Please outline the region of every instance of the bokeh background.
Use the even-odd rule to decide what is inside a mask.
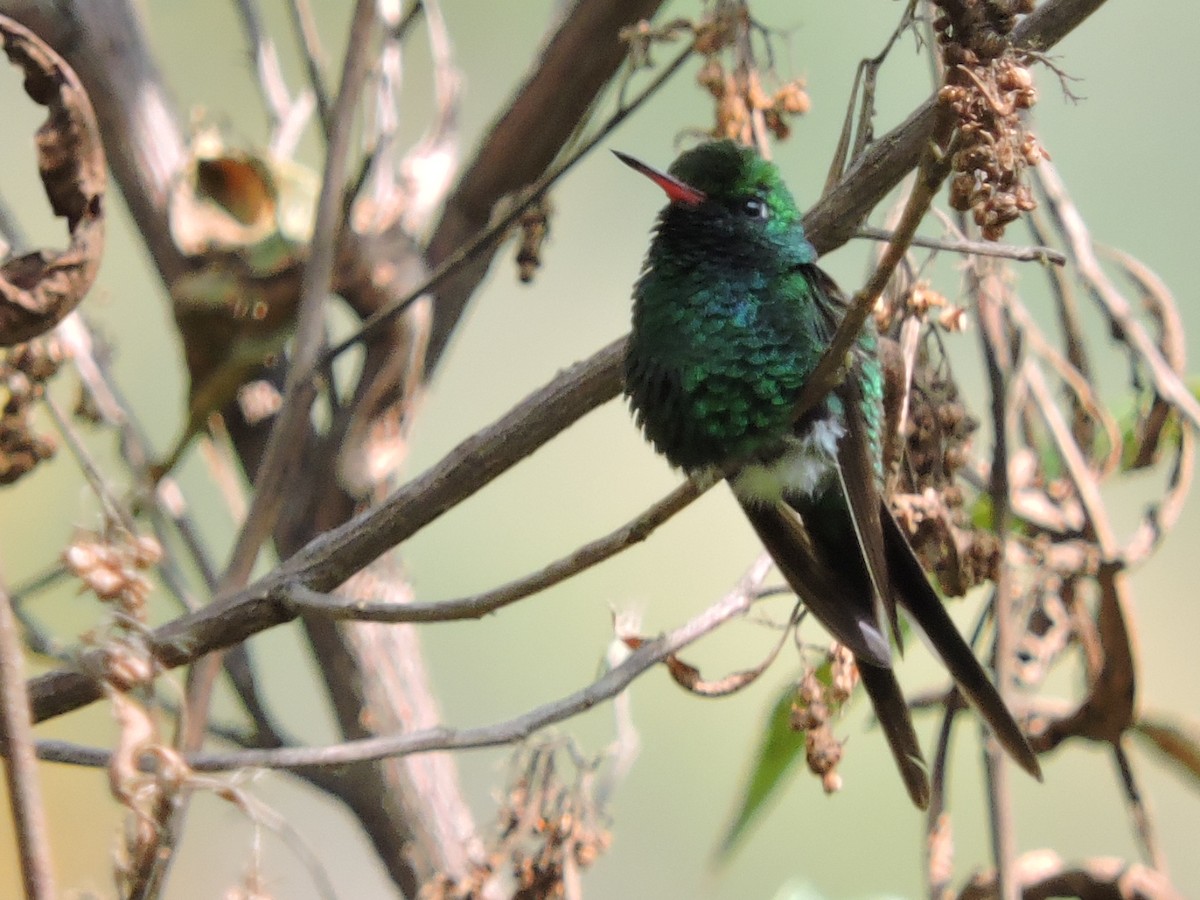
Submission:
[[[685,696],[662,672],[651,672],[631,689],[642,753],[612,806],[614,843],[584,881],[588,897],[909,897],[921,894],[922,818],[909,806],[879,736],[855,708],[838,730],[849,739],[841,794],[827,798],[806,774],[793,779],[729,864],[715,867],[712,854],[733,810],[769,705],[795,670],[783,659],[756,686],[722,701]],[[1065,99],[1054,76],[1040,68],[1035,131],[1052,155],[1096,238],[1141,258],[1173,288],[1197,356],[1200,317],[1193,296],[1200,173],[1192,158],[1200,73],[1190,62],[1200,41],[1200,18],[1185,0],[1107,4],[1053,52],[1080,102]],[[433,383],[407,465],[414,474],[568,365],[626,331],[629,294],[661,196],[602,152],[580,164],[553,194],[556,212],[544,267],[530,287],[519,285],[509,258],[499,259]],[[425,643],[448,724],[500,721],[594,679],[610,636],[613,610],[637,610],[647,634],[673,627],[723,594],[756,553],[755,540],[728,497],[715,490],[643,544],[596,570],[480,623],[430,626]],[[642,443],[620,403],[609,404],[412,540],[403,552],[422,600],[461,596],[527,572],[623,522],[676,483],[677,477]],[[753,4],[760,21],[786,30],[780,73],[806,76],[814,106],[776,156],[802,206],[818,196],[834,148],[857,61],[881,49],[901,9],[886,0],[775,0]],[[116,344],[116,369],[126,394],[161,449],[182,425],[185,381],[167,304],[119,202],[113,202],[109,254],[85,309]],[[146,22],[180,106],[250,144],[264,139],[263,119],[233,5],[146,0]],[[1161,552],[1133,577],[1141,652],[1141,703],[1197,719],[1199,606],[1194,585],[1200,502],[1193,501]],[[1045,785],[1014,777],[1019,848],[1052,847],[1066,858],[1137,855],[1110,758],[1100,750],[1072,745],[1045,760]],[[466,83],[461,142],[466,154],[524,73],[556,4],[546,0],[506,4],[458,0],[444,8]],[[12,586],[45,569],[76,527],[97,524],[95,505],[66,454],[0,497],[0,571]],[[42,770],[61,889],[111,895],[110,860],[118,816],[102,772],[47,765]],[[317,850],[344,898],[392,896],[392,888],[353,822],[336,804],[276,774],[242,776],[247,787],[282,814]],[[254,861],[254,827],[232,806],[201,794],[168,893],[171,898],[220,897]],[[0,72],[0,188],[37,244],[62,241],[34,182],[29,138],[41,114],[22,96],[16,72]],[[286,725],[312,743],[335,739],[313,668],[292,628],[256,637],[251,646]],[[1134,753],[1175,882],[1185,895],[1200,896],[1200,792],[1137,749]],[[712,121],[708,102],[691,79],[694,66],[614,135],[608,144],[666,166],[680,132]],[[960,875],[988,857],[974,729],[960,727],[954,751],[955,844]],[[929,92],[926,64],[905,37],[881,77],[877,133],[900,121]],[[713,674],[752,664],[767,650],[771,635],[754,623],[737,623],[688,654]],[[458,763],[479,821],[489,823],[505,776],[505,752],[464,753]],[[179,475],[213,546],[227,549],[234,526],[194,454]],[[276,838],[264,834],[259,851],[271,894],[282,899],[316,896],[303,869]],[[92,600],[65,588],[38,597],[36,614],[68,635],[92,626],[100,615]],[[418,136],[431,102],[426,55],[416,41],[407,58],[405,134]],[[98,706],[41,727],[39,735],[103,743],[114,736],[109,714]],[[565,727],[589,753],[602,750],[612,736],[611,711],[601,707]],[[844,286],[860,282],[870,247],[858,241],[823,260]],[[315,3],[332,60],[345,39],[349,4]],[[0,816],[0,897],[21,890],[7,816]],[[938,670],[919,647],[904,663],[902,681],[913,690],[939,683]],[[1143,506],[1147,482],[1125,485],[1110,494],[1126,532]],[[296,85],[299,76],[280,4],[263,3]],[[959,287],[953,267],[942,266],[937,287],[952,296]],[[696,15],[696,3],[678,2],[662,15]],[[110,437],[93,442],[101,460],[114,460]],[[969,397],[980,398],[978,376],[961,371]],[[74,390],[65,374],[55,389],[69,403]],[[319,167],[316,142],[307,142],[307,159]],[[919,722],[928,748],[934,722]]]

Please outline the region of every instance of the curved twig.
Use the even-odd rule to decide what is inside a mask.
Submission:
[[[571,717],[619,694],[638,676],[731,619],[745,614],[759,597],[758,588],[772,566],[769,556],[761,555],[734,588],[711,607],[668,634],[640,646],[621,663],[583,689],[502,722],[470,728],[434,727],[401,734],[376,736],[322,747],[241,750],[222,753],[197,753],[187,756],[189,764],[198,771],[220,771],[250,767],[281,769],[337,765],[442,750],[479,748],[515,743],[546,726]],[[65,742],[45,741],[38,743],[39,756],[44,759],[98,765],[107,764],[108,751],[90,751]]]
[[[568,555],[529,575],[480,594],[455,600],[405,603],[371,602],[312,590],[299,584],[282,591],[287,601],[301,614],[348,620],[379,622],[439,622],[481,618],[519,600],[547,589],[587,569],[648,538],[651,533],[715,484],[717,479],[697,476],[688,480],[634,519],[607,535],[582,546]]]

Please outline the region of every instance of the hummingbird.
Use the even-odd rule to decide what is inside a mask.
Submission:
[[[644,436],[673,466],[691,474],[719,470],[787,583],[832,636],[854,654],[861,678],[912,801],[923,810],[931,798],[927,771],[909,709],[894,672],[890,635],[900,647],[898,606],[924,634],[962,691],[1013,760],[1040,781],[1039,762],[989,677],[957,630],[884,497],[884,375],[873,325],[867,324],[848,356],[845,378],[822,401],[796,419],[796,400],[832,339],[848,302],[832,278],[816,265],[817,253],[805,235],[799,210],[776,165],[745,146],[723,139],[685,150],[665,173],[617,151],[619,159],[657,184],[668,195],[633,295],[632,329],[624,361],[625,393]]]

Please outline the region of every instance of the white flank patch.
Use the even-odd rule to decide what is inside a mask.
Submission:
[[[835,471],[838,442],[845,434],[845,426],[832,418],[814,421],[804,438],[789,438],[787,451],[778,459],[768,464],[753,464],[743,467],[733,481],[733,488],[740,498],[751,502],[770,503],[780,500],[784,493],[795,495],[812,496]]]

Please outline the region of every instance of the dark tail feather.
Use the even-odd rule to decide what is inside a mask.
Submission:
[[[886,634],[879,629],[871,582],[864,573],[861,579],[850,577],[857,568],[848,563],[839,568],[832,567],[817,553],[804,529],[791,511],[775,504],[742,503],[745,512],[785,578],[814,614],[835,637],[855,654],[862,680],[911,798],[920,809],[928,808],[930,788],[923,758],[907,704],[890,665],[890,656]]]
[[[926,768],[907,704],[892,670],[860,662],[858,667],[862,682],[872,702],[875,712],[914,805],[923,810],[927,809],[930,801],[930,787]]]
[[[854,563],[847,560],[840,570],[832,568],[817,551],[795,513],[779,504],[766,504],[744,501],[739,498],[744,511],[760,539],[788,583],[813,614],[836,639],[850,649],[857,659],[868,661],[880,666],[890,666],[891,656],[887,636],[880,628],[871,584],[864,574],[859,585],[847,574],[856,571]]]
[[[1039,762],[1003,700],[971,650],[960,634],[931,585],[905,536],[888,508],[884,504],[882,521],[888,553],[890,574],[900,602],[924,633],[963,693],[987,723],[1000,744],[1021,767],[1038,780],[1042,778]]]

